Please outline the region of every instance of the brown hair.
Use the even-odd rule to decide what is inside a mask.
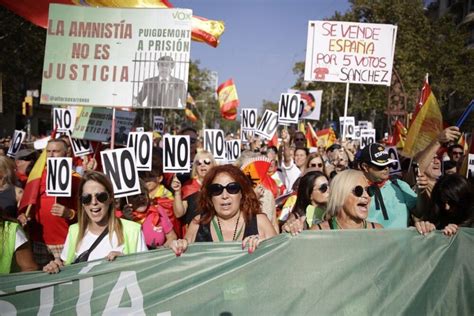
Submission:
[[[216,166],[210,169],[204,178],[199,198],[199,208],[201,217],[200,222],[204,224],[208,224],[216,214],[211,195],[208,190],[208,188],[219,174],[224,173],[228,174],[236,182],[240,184],[242,197],[240,205],[240,210],[242,213],[246,223],[248,224],[251,218],[257,214],[261,214],[261,207],[258,199],[249,180],[241,170],[237,167],[232,165],[227,164],[225,165]]]
[[[83,192],[83,188],[86,182],[91,181],[97,182],[103,186],[109,195],[108,221],[109,235],[109,239],[111,243],[112,241],[113,231],[116,234],[118,243],[120,245],[124,243],[123,228],[121,223],[119,219],[115,216],[114,209],[114,195],[113,188],[112,184],[109,179],[106,175],[100,172],[94,171],[86,171],[81,179],[79,187],[79,200],[82,196]],[[76,250],[79,249],[80,244],[85,234],[86,229],[89,224],[90,220],[83,208],[81,201],[79,201],[78,218],[79,231],[78,238],[78,242],[76,246]]]

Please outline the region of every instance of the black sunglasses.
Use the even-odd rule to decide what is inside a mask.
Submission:
[[[298,141],[303,141],[307,139],[303,138],[296,138],[293,140]]]
[[[370,164],[372,168],[376,169],[380,171],[381,171],[389,167],[389,165],[383,166],[379,166],[374,164]]]
[[[315,167],[322,168],[323,166],[323,164],[321,163],[311,163],[310,166],[312,168],[317,168]]]
[[[205,159],[201,159],[197,161],[197,165],[200,166],[206,164],[204,165],[209,165],[211,164],[211,160],[207,158]]]
[[[328,183],[325,183],[321,185],[318,189],[318,191],[320,191],[322,193],[326,193],[328,191],[329,187]]]
[[[362,197],[365,190],[369,196],[373,196],[372,191],[370,188],[371,187],[365,187],[365,188],[359,185],[352,190],[352,193],[357,197]]]
[[[102,203],[106,202],[109,198],[109,194],[106,192],[102,192],[94,194],[98,202]],[[84,194],[86,195],[82,195],[80,200],[82,204],[87,206],[87,205],[91,204],[92,200],[93,194]]]
[[[216,183],[208,185],[208,190],[211,196],[218,196],[222,194],[225,188],[229,194],[236,194],[240,192],[241,191],[241,187],[239,183],[235,182],[231,182],[226,185],[227,186],[223,186],[220,184],[216,184]]]

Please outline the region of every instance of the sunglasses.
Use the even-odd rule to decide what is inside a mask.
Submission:
[[[105,203],[109,198],[109,194],[106,192],[95,193],[94,195],[97,201],[101,203]],[[84,194],[86,195],[82,195],[80,199],[82,204],[87,206],[87,205],[91,204],[92,200],[93,194]]]
[[[209,165],[211,164],[211,160],[207,158],[205,159],[201,159],[197,161],[197,165],[199,166],[204,165]]]
[[[323,164],[321,163],[311,163],[310,166],[312,168],[317,168],[315,167],[322,168],[323,166]]]
[[[298,141],[304,141],[307,139],[303,138],[296,138],[293,140]]]
[[[326,183],[322,184],[319,188],[316,189],[322,193],[326,193],[328,191],[329,187],[328,183]]]
[[[364,191],[366,191],[369,196],[373,196],[372,191],[370,188],[371,187],[365,187],[365,188],[359,185],[352,190],[352,192],[355,196],[360,198],[361,197],[363,196]]]
[[[464,152],[453,151],[452,154],[455,155],[462,155],[463,153]]]
[[[379,166],[374,164],[370,164],[371,167],[379,171],[381,171],[389,167],[387,166],[389,165],[383,166]]]
[[[211,196],[218,196],[222,194],[225,188],[229,194],[236,194],[240,192],[241,191],[241,187],[239,183],[235,182],[231,182],[226,185],[227,186],[223,186],[220,184],[216,184],[216,183],[208,185],[208,190]]]

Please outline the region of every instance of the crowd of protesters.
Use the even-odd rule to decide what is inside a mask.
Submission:
[[[405,168],[396,177],[390,174],[390,167],[394,162],[382,144],[374,143],[358,150],[358,142],[347,140],[306,148],[306,135],[300,132],[290,133],[285,129],[281,131],[279,148],[267,145],[257,137],[249,137],[249,143],[243,147],[240,159],[234,164],[218,164],[211,153],[204,150],[198,131],[188,126],[178,133],[190,136],[192,173],[168,174],[163,172],[162,152],[159,139],[155,142],[151,171],[139,172],[141,194],[116,200],[110,179],[101,172],[100,155],[94,154],[73,160],[72,197],[51,197],[46,194],[46,170],[42,171],[37,199],[33,206],[19,208],[25,191],[29,193],[27,179],[41,151],[25,148],[20,150],[14,159],[5,156],[10,139],[4,139],[0,159],[0,230],[2,253],[0,260],[0,272],[43,270],[50,273],[57,273],[64,265],[99,259],[113,260],[118,256],[167,246],[179,257],[193,242],[215,242],[240,241],[243,248],[252,254],[262,241],[280,233],[297,234],[305,230],[348,229],[382,229],[415,227],[420,234],[427,234],[437,229],[448,235],[454,235],[460,227],[474,227],[474,195],[472,179],[459,174],[461,161],[466,154],[463,147],[457,144],[460,133],[458,127],[449,127],[442,131],[433,142],[413,158],[398,163]],[[63,157],[72,156],[68,137],[48,140],[45,150],[48,157]],[[257,176],[248,172],[247,166],[257,162]]]

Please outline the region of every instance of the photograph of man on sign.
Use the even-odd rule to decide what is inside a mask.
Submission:
[[[171,56],[163,56],[158,59],[157,64],[159,75],[144,80],[143,84],[135,99],[134,106],[142,107],[144,102],[146,99],[146,107],[158,108],[162,107],[171,108],[184,108],[186,97],[186,85],[184,81],[171,75],[176,63]]]

